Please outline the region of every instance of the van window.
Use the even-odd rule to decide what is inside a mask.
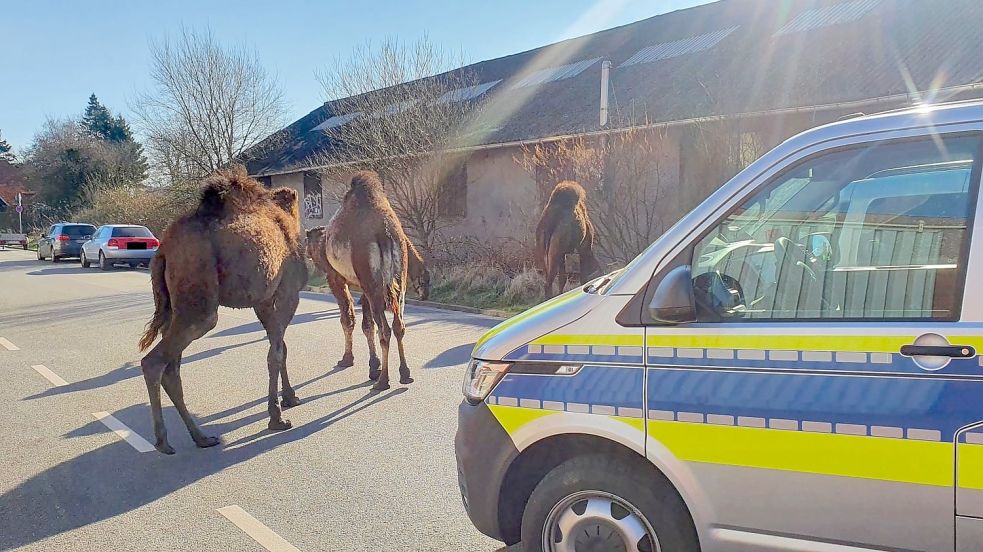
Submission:
[[[703,321],[809,319],[956,319],[958,315],[968,230],[973,213],[976,183],[971,180],[980,142],[979,137],[960,137],[912,142],[881,143],[822,155],[797,165],[774,180],[728,216],[696,244],[692,262],[699,318]]]

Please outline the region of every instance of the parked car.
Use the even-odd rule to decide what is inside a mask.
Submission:
[[[146,227],[134,225],[103,225],[95,232],[91,239],[82,246],[80,261],[82,267],[87,268],[94,262],[98,263],[99,268],[103,270],[111,270],[115,264],[124,263],[135,269],[139,265],[147,266],[156,253],[160,243]]]
[[[42,260],[50,258],[52,262],[58,262],[61,258],[74,257],[79,257],[83,243],[90,240],[96,229],[93,225],[88,224],[61,222],[52,225],[46,234],[41,237],[38,242],[37,259]]]
[[[503,322],[477,341],[467,371],[456,439],[460,489],[468,515],[481,532],[529,551],[588,549],[717,551],[826,550],[983,550],[983,323],[983,247],[980,184],[983,161],[983,102],[928,107],[857,118],[813,129],[782,143],[726,183],[620,271],[607,275]]]

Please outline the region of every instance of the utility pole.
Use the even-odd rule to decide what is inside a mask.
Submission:
[[[23,210],[22,193],[18,191],[17,198],[17,205],[16,210],[18,214],[19,226],[19,233],[23,235],[23,227],[22,218]]]

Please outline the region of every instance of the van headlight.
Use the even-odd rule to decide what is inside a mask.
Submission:
[[[475,404],[484,400],[490,392],[506,373],[511,365],[507,363],[482,361],[477,359],[472,359],[468,366],[463,386],[463,393],[469,401]]]

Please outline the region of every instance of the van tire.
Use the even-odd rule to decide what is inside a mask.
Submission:
[[[569,459],[550,471],[534,489],[523,512],[521,527],[522,549],[527,552],[544,552],[543,541],[544,526],[552,509],[574,493],[586,490],[602,491],[623,499],[640,512],[654,532],[662,552],[699,552],[700,548],[695,528],[686,505],[670,482],[642,458],[633,459],[611,454],[590,454]]]

